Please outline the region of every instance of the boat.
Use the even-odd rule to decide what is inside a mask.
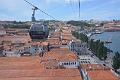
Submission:
[[[94,34],[102,34],[102,32],[98,30],[95,30]]]
[[[107,44],[112,43],[111,41],[105,41],[103,42]]]

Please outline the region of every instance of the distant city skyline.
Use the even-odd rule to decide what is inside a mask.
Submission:
[[[98,20],[105,20],[120,19],[120,10],[119,6],[120,0],[80,0],[81,4],[81,9],[80,11],[81,17],[80,19],[83,20],[97,19]],[[27,0],[32,3],[41,9],[54,17],[58,20],[79,20],[79,14],[78,4],[78,0]],[[1,0],[0,3],[0,20],[7,20],[25,21],[31,20],[32,11],[32,7],[23,0]],[[39,11],[37,11],[35,16],[37,20],[44,19],[53,19],[48,16],[47,16]]]

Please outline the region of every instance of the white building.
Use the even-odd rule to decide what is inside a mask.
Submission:
[[[20,52],[22,51],[20,50],[15,49],[8,47],[3,50],[3,55],[7,57],[20,57],[21,56]]]
[[[80,65],[80,63],[79,63],[77,55],[73,53],[73,52],[66,48],[58,48],[56,49],[52,49],[48,52],[45,54],[44,55],[41,62],[45,67],[48,66],[46,67],[51,69],[54,68],[64,68],[62,69],[67,68],[78,68]]]
[[[26,45],[28,46],[16,47],[13,48],[13,46],[6,46],[3,51],[3,55],[7,57],[19,57],[25,55],[30,55],[28,56],[32,55],[36,55],[39,54],[43,52],[43,47],[42,46],[38,46]]]
[[[79,55],[81,56],[77,56],[79,57],[78,62],[79,60],[80,64],[98,64],[97,60],[92,57],[89,55]]]
[[[31,48],[30,46],[29,50],[32,55],[36,55],[42,53],[43,51],[43,47],[41,46],[35,45],[31,45]]]
[[[28,44],[21,46],[16,46],[16,44],[14,45],[10,45],[12,46],[8,45],[10,46],[6,45],[4,47],[3,52],[2,52],[4,56],[9,57],[16,57],[14,56],[19,57],[25,55],[30,55],[28,56],[33,55],[39,55],[39,53],[42,57],[44,53],[48,51],[48,47],[47,43],[38,43],[40,44],[36,43],[34,44]]]
[[[0,29],[0,35],[6,35],[6,30],[2,29]]]
[[[81,64],[77,61],[69,61],[67,62],[59,62],[59,65],[64,66],[66,68],[79,68],[77,67]]]
[[[88,51],[87,47],[87,44],[85,43],[80,42],[82,41],[71,41],[68,46],[69,46],[69,49],[78,55],[87,55],[88,54],[87,49]]]

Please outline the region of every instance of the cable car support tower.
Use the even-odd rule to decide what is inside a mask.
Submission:
[[[31,3],[26,0],[23,0],[32,6],[33,7],[32,10],[33,10],[32,17],[32,22],[35,22],[36,21],[35,16],[35,12],[38,10],[50,17],[56,20],[55,18],[42,10]]]

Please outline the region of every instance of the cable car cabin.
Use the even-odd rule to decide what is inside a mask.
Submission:
[[[31,25],[29,33],[31,38],[34,39],[42,39],[47,38],[49,34],[48,27],[49,26],[45,25],[36,23]]]

